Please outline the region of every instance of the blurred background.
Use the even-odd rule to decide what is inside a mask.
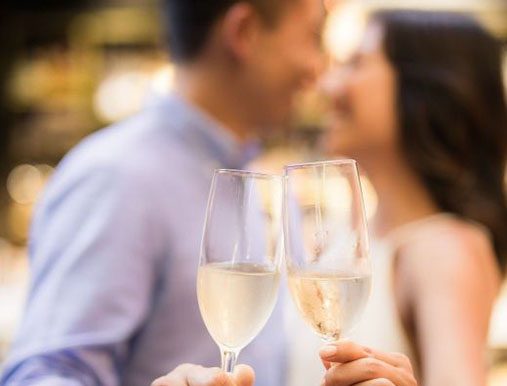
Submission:
[[[0,9],[0,168],[0,367],[22,310],[27,284],[27,237],[33,208],[54,168],[67,151],[81,139],[93,131],[133,114],[154,94],[170,92],[173,70],[162,40],[157,0],[3,0]],[[324,2],[329,12],[324,35],[324,47],[339,61],[345,61],[359,41],[367,11],[380,8],[419,8],[463,11],[473,14],[504,42],[507,56],[507,0],[427,0],[423,1],[401,0],[329,0]],[[318,157],[314,147],[320,132],[322,116],[319,99],[310,92],[298,97],[292,131],[282,137],[269,139],[268,152],[256,161],[258,167],[277,170],[284,162]],[[489,355],[491,363],[491,386],[507,385],[507,288],[505,285],[492,318]],[[369,214],[375,211],[375,194],[368,189]]]

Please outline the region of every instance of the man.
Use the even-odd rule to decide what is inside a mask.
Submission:
[[[323,14],[321,2],[313,0],[167,0],[170,50],[177,67],[175,94],[154,104],[138,115],[87,138],[62,161],[42,199],[33,223],[30,245],[32,280],[25,315],[0,381],[0,385],[119,385],[134,386],[147,385],[158,376],[184,362],[192,362],[207,366],[218,365],[218,349],[205,330],[196,302],[195,283],[201,233],[211,175],[214,168],[242,168],[251,156],[248,143],[267,130],[285,125],[293,94],[314,78],[320,64],[319,33]],[[284,344],[280,310],[276,310],[262,334],[242,352],[240,360],[258,369],[257,382],[262,386],[284,385]]]

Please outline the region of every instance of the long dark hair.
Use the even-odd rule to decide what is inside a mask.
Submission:
[[[507,252],[507,210],[504,181],[507,150],[507,108],[502,77],[502,45],[472,18],[463,14],[420,11],[393,10],[376,12],[372,21],[380,23],[384,32],[384,51],[397,72],[398,86],[397,107],[401,133],[400,138],[402,148],[409,163],[425,184],[433,199],[440,209],[483,224],[492,234],[494,246],[500,268],[504,271]]]

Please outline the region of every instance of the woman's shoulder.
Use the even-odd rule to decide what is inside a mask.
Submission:
[[[400,270],[413,283],[419,283],[423,286],[427,286],[431,282],[438,282],[445,280],[449,283],[459,281],[475,281],[477,278],[495,294],[500,284],[500,275],[497,265],[491,238],[487,229],[481,225],[457,216],[444,214],[437,217],[412,230],[410,236],[405,238],[397,247],[396,253]]]
[[[416,257],[425,261],[432,260],[432,255],[447,259],[452,259],[464,256],[494,256],[494,252],[491,237],[487,228],[477,223],[452,214],[440,213],[403,225],[392,232],[389,238],[397,256],[402,256],[406,258]]]

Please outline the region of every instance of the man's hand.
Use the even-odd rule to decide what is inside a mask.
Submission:
[[[150,386],[252,386],[255,378],[253,370],[249,366],[243,365],[236,366],[233,374],[228,374],[217,368],[206,368],[201,366],[190,364],[184,364],[179,366],[174,370],[165,376],[158,378]]]

